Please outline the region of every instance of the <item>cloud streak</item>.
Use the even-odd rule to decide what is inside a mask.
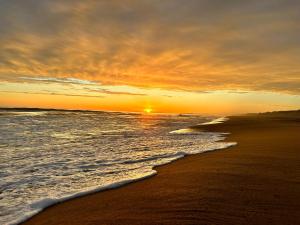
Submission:
[[[32,77],[27,76],[23,77],[6,77],[6,79],[2,81],[2,86],[6,82],[13,84],[20,82],[24,83],[38,85],[36,86],[31,86],[33,89],[38,87],[41,85],[45,85],[54,84],[59,86],[49,86],[49,89],[53,89],[51,90],[43,90],[46,92],[21,92],[17,90],[8,92],[15,93],[20,93],[29,94],[27,93],[36,94],[60,95],[72,96],[89,97],[104,97],[104,95],[100,96],[96,95],[95,96],[87,95],[83,95],[71,94],[65,93],[67,89],[70,92],[78,91],[82,93],[82,92],[86,92],[92,94],[118,95],[141,96],[148,96],[144,93],[138,93],[127,91],[115,91],[100,85],[100,84],[95,82],[74,78],[66,78],[44,77]],[[60,90],[64,90],[64,93],[57,93],[58,88]],[[65,86],[67,85],[73,85],[71,86]],[[52,90],[56,91],[54,93]],[[0,82],[1,85],[1,79]],[[6,92],[8,91],[3,91]]]
[[[94,88],[86,87],[83,89],[86,90],[90,92],[97,93],[99,93],[111,95],[123,95],[140,96],[147,96],[147,94],[137,93],[129,92],[117,91],[113,91],[102,88],[96,88],[98,87]]]
[[[41,95],[53,95],[62,96],[75,97],[79,97],[96,98],[102,98],[106,96],[96,95],[83,95],[75,94],[63,93],[47,92],[49,91],[42,92],[38,92],[22,91],[0,91],[1,92],[6,93],[10,93],[27,94],[32,94],[36,95],[34,94]]]
[[[44,82],[55,83],[72,84],[90,85],[97,85],[97,83],[95,82],[91,82],[91,81],[74,78],[63,78],[45,77],[21,77],[23,76],[19,77],[18,76],[19,80],[30,81]]]
[[[299,27],[300,15],[300,2],[295,0],[257,0],[247,1],[227,0],[191,0],[187,2],[182,0],[149,1],[145,0],[80,1],[76,0],[12,0],[0,2],[0,80],[13,79],[18,82],[35,82],[40,81],[73,83],[77,84],[81,82],[100,83],[106,85],[126,85],[191,91],[236,90],[260,90],[300,94],[300,31]]]

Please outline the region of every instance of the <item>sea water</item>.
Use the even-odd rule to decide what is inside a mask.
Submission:
[[[137,114],[133,113],[103,112],[80,111],[0,110],[0,224],[16,224],[27,219],[52,204],[89,193],[119,186],[154,175],[156,172],[153,167],[171,162],[188,154],[195,154],[228,147],[236,143],[223,142],[224,133],[202,132],[188,127],[203,123],[208,123],[215,118],[196,115]],[[218,119],[216,123],[223,121],[225,119]]]

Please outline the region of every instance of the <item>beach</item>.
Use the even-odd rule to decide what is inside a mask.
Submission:
[[[300,224],[300,133],[300,111],[289,112],[258,114],[231,117],[225,123],[195,127],[199,130],[230,133],[225,141],[237,142],[237,145],[224,149],[185,157],[167,165],[156,167],[158,173],[153,177],[118,188],[81,197],[52,206],[22,224],[27,225],[39,224],[47,225],[68,224],[72,225],[93,224],[116,224],[144,224],[221,224],[282,224],[289,225]]]

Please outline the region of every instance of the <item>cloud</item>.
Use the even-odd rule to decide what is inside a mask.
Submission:
[[[79,97],[96,98],[102,98],[106,96],[96,95],[81,95],[77,94],[61,93],[51,92],[47,91],[41,92],[22,91],[0,91],[0,92],[7,93],[13,93],[26,94],[30,94],[47,95],[51,95],[64,96],[75,97]]]
[[[86,80],[79,79],[75,78],[63,78],[45,77],[24,77],[22,76],[17,78],[19,78],[19,80],[30,81],[45,82],[63,83],[75,84],[90,85],[96,85],[97,83]]]
[[[187,1],[177,0],[114,0],[110,1],[48,0],[12,0],[0,2],[0,80],[11,79],[24,83],[24,76],[37,77],[32,82],[42,79],[54,78],[59,82],[78,83],[84,80],[93,83],[100,83],[106,85],[124,85],[193,91],[201,90],[208,91],[229,89],[234,90],[263,90],[299,94],[300,74],[300,32],[299,28],[300,14],[300,2],[295,0],[255,0],[249,1],[227,0],[191,0]]]
[[[70,92],[78,91],[82,93],[83,92],[87,92],[91,94],[119,95],[143,96],[147,96],[148,94],[123,91],[115,91],[100,85],[100,84],[95,82],[74,78],[66,78],[44,77],[45,76],[39,77],[34,77],[26,76],[16,77],[5,77],[5,79],[0,80],[0,84],[4,82],[13,83],[17,83],[21,82],[29,84],[43,85],[48,84],[49,88],[53,90],[62,89],[67,90]],[[49,90],[43,90],[46,92],[29,92],[11,91],[16,93],[20,93],[45,94],[58,95],[75,96],[79,96],[84,97],[82,96],[93,97],[100,97],[97,95],[93,96],[89,95],[77,95],[62,93],[53,92]],[[49,86],[49,84],[57,84],[60,86]],[[67,87],[64,86],[70,84],[73,86]],[[31,88],[35,88],[32,85]]]
[[[90,92],[96,93],[100,93],[112,95],[124,95],[141,96],[147,96],[147,94],[139,93],[128,92],[118,91],[113,91],[103,88],[95,87],[91,88],[89,87],[85,87],[84,90],[86,90]]]

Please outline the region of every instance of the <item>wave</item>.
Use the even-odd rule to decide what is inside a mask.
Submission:
[[[208,122],[201,123],[200,125],[210,125],[224,123],[222,122],[228,121],[228,118],[226,117],[220,117],[222,118],[218,118]]]
[[[45,198],[39,201],[31,203],[30,207],[34,210],[26,214],[23,214],[23,217],[9,223],[6,225],[16,225],[26,221],[27,220],[49,207],[56,204],[76,198],[95,193],[106,190],[113,189],[123,186],[130,183],[139,181],[150,177],[155,175],[157,171],[153,171],[152,173],[139,178],[131,179],[124,180],[112,183],[104,186],[92,188],[79,192],[59,198]]]
[[[197,129],[190,127],[191,128],[186,128],[175,130],[168,133],[172,134],[201,134],[202,132]],[[219,124],[224,122],[228,120],[229,119],[225,117],[221,117],[221,118],[214,119],[208,122],[204,122],[198,125],[199,126],[204,125],[208,125]]]

